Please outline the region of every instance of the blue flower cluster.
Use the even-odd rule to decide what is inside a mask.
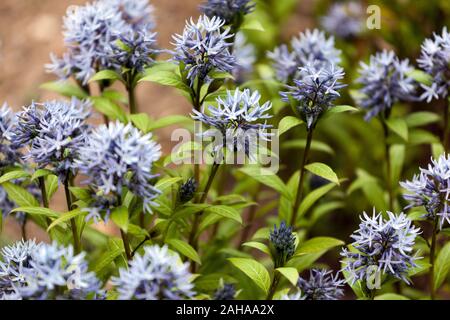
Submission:
[[[90,113],[90,103],[73,98],[70,102],[62,101],[50,101],[42,103],[33,103],[17,115],[18,121],[12,129],[10,136],[13,145],[17,147],[29,146],[29,151],[24,155],[25,159],[32,159],[40,168],[49,167],[64,181],[70,172],[75,172],[75,160],[77,157],[79,148],[84,144],[89,127],[86,121]]]
[[[145,247],[143,256],[138,254],[130,261],[128,269],[123,268],[119,270],[119,277],[112,277],[112,283],[116,287],[119,294],[119,299],[126,300],[181,300],[191,298],[195,295],[191,281],[192,277],[189,271],[189,264],[181,262],[179,255],[168,250],[167,246],[161,247],[156,245]]]
[[[212,70],[231,73],[236,65],[235,57],[230,52],[230,47],[234,44],[227,41],[233,37],[228,28],[222,31],[225,21],[217,17],[210,18],[205,15],[201,15],[196,23],[191,18],[190,22],[186,22],[186,25],[182,34],[177,34],[173,36],[175,48],[173,55],[175,60],[184,65],[184,69],[187,73],[187,77],[190,81],[192,86],[197,77],[201,82],[209,80],[208,75]]]
[[[283,267],[285,263],[294,255],[296,243],[295,242],[296,239],[294,234],[292,231],[292,227],[288,227],[284,221],[282,221],[278,229],[276,225],[275,225],[273,230],[271,230],[269,238],[270,244],[272,248],[272,255],[275,263],[275,267]]]
[[[300,74],[298,79],[294,79],[294,86],[287,86],[287,91],[281,92],[282,100],[286,102],[295,103],[294,108],[307,125],[307,129],[310,130],[314,128],[320,116],[331,107],[336,99],[340,96],[338,90],[346,86],[339,81],[344,78],[344,73],[343,69],[339,67],[335,67],[331,64],[327,64],[319,69],[307,66],[299,69]]]
[[[329,9],[326,15],[321,18],[321,26],[328,32],[334,34],[338,37],[346,39],[358,36],[364,31],[364,26],[365,20],[363,7],[361,3],[354,1],[350,1],[352,2],[338,3],[333,4]]]
[[[450,208],[449,204],[450,198],[450,155],[441,155],[438,160],[432,159],[427,169],[420,168],[420,174],[413,177],[412,181],[408,181],[400,182],[400,185],[408,192],[403,196],[409,203],[408,208],[422,206],[426,209],[427,212],[426,217],[432,221],[439,219],[439,226],[441,230],[445,222],[450,223]]]
[[[360,76],[356,81],[362,85],[361,92],[364,96],[358,101],[362,108],[368,110],[364,119],[368,120],[382,112],[389,113],[393,105],[400,101],[410,101],[415,99],[416,84],[414,80],[408,75],[413,69],[408,60],[400,60],[393,51],[383,51],[371,56],[369,64],[361,62],[361,67],[359,71]]]
[[[254,9],[255,5],[251,0],[208,0],[200,6],[200,10],[206,15],[211,18],[216,16],[225,21],[227,25],[235,23],[238,21],[242,21],[242,17],[250,12]]]
[[[160,145],[153,141],[151,133],[144,135],[130,124],[126,125],[119,122],[115,122],[108,125],[101,125],[90,133],[85,144],[79,148],[79,158],[76,164],[81,173],[88,177],[89,186],[95,194],[95,200],[87,210],[91,213],[86,217],[87,221],[92,218],[97,221],[102,217],[101,213],[106,213],[105,220],[109,216],[110,210],[118,205],[123,188],[127,188],[135,195],[142,199],[145,212],[151,212],[151,206],[155,197],[160,193],[152,184],[152,180],[157,176],[152,173],[153,162],[159,159],[161,154]]]
[[[272,116],[266,112],[272,108],[270,101],[260,105],[261,96],[258,91],[252,92],[248,89],[241,90],[237,89],[234,91],[227,91],[226,97],[218,97],[216,100],[217,106],[209,105],[208,110],[210,115],[206,114],[204,110],[200,112],[194,109],[192,111],[192,118],[210,126],[216,130],[209,130],[203,133],[204,136],[211,136],[223,139],[215,139],[215,143],[213,152],[218,155],[225,146],[232,152],[237,152],[244,151],[246,155],[253,159],[255,155],[255,149],[259,138],[266,141],[270,140],[271,134],[266,130],[272,126],[259,122],[268,119]]]
[[[369,216],[364,212],[358,229],[350,236],[354,240],[349,250],[344,248],[341,253],[344,272],[348,272],[348,281],[352,284],[359,280],[365,280],[375,271],[384,276],[390,276],[408,283],[408,272],[416,266],[415,260],[419,259],[414,253],[414,246],[416,238],[420,232],[420,228],[415,228],[410,219],[404,214],[396,215],[387,211],[387,218],[384,218],[381,213],[376,214],[374,210],[372,217]]]
[[[306,67],[319,69],[330,64],[335,66],[341,62],[340,54],[342,52],[334,47],[334,37],[327,38],[324,32],[317,29],[311,30],[307,29],[304,33],[300,33],[299,37],[294,37],[291,41],[292,52],[285,44],[275,48],[273,52],[269,52],[268,56],[273,62],[273,66],[275,70],[278,80],[284,83],[291,83],[293,79],[297,79],[302,76],[298,74],[299,68]]]
[[[36,299],[40,300],[49,299],[87,299],[98,298],[101,294],[101,284],[93,272],[89,272],[87,263],[84,258],[84,253],[78,255],[74,255],[72,246],[66,247],[60,246],[55,243],[51,244],[40,243],[36,244],[34,240],[18,242],[2,249],[2,258],[3,262],[0,262],[0,298],[6,299],[10,298],[17,299]]]
[[[427,85],[421,84],[425,91],[420,98],[429,102],[433,99],[445,98],[448,97],[450,86],[450,33],[448,32],[446,27],[444,27],[441,34],[434,34],[434,39],[426,39],[422,45],[421,57],[417,60],[419,67],[431,76],[432,81],[431,85]]]
[[[5,102],[0,109],[0,171],[5,168],[22,162],[22,155],[20,151],[20,147],[12,145],[10,139],[10,134],[11,130],[17,122],[17,118],[13,112]]]
[[[67,50],[60,59],[52,53],[51,57],[52,63],[47,65],[47,70],[56,74],[59,78],[64,79],[74,76],[81,84],[86,85],[91,77],[97,72],[104,69],[116,69],[120,67],[111,55],[112,50],[111,46],[115,44],[122,34],[139,31],[144,33],[154,27],[152,15],[153,7],[145,0],[136,1],[132,0],[101,0],[81,6],[72,6],[68,9],[64,22],[64,39]]]
[[[214,294],[214,300],[234,300],[235,298],[236,293],[236,289],[234,285],[232,284],[223,284]]]

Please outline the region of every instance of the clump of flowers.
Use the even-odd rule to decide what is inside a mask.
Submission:
[[[308,280],[304,279],[300,277],[298,281],[298,286],[302,292],[302,296],[301,300],[338,300],[345,294],[342,287],[344,284],[344,280],[339,279],[339,274],[333,275],[332,271],[328,270],[324,270],[312,269],[310,272],[310,276]]]
[[[134,1],[128,0],[103,0],[90,3],[83,6],[71,6],[67,11],[64,21],[64,40],[67,50],[60,59],[52,53],[51,57],[52,63],[47,65],[47,70],[55,74],[63,80],[73,76],[83,85],[87,85],[88,81],[96,72],[106,69],[116,69],[120,67],[111,55],[112,47],[121,36],[133,32],[144,33],[153,28],[154,24],[152,16],[153,7],[145,0]],[[148,34],[145,40],[149,41]]]
[[[426,39],[422,45],[421,56],[417,61],[420,68],[430,75],[432,83],[430,85],[420,84],[426,91],[421,95],[421,99],[429,102],[433,99],[445,98],[448,97],[450,86],[450,33],[448,32],[446,27],[444,27],[441,34],[434,34],[433,39]]]
[[[208,0],[200,6],[200,10],[206,15],[211,18],[216,16],[225,21],[226,25],[233,24],[239,24],[243,21],[243,16],[249,13],[253,10],[255,5],[252,1],[248,0]]]
[[[5,102],[0,109],[0,170],[13,165],[21,163],[21,159],[22,155],[20,152],[20,148],[11,144],[10,137],[10,132],[14,126],[17,122],[17,118],[13,112]]]
[[[75,159],[77,158],[79,149],[84,143],[89,129],[86,120],[90,114],[90,110],[89,103],[78,100],[74,97],[71,102],[59,101],[50,101],[42,103],[33,103],[17,115],[18,121],[11,132],[11,140],[16,148],[29,146],[29,150],[24,157],[28,160],[33,160],[40,168],[49,167],[64,181],[70,173],[75,171]]]
[[[138,254],[130,261],[128,269],[120,268],[118,277],[113,277],[112,282],[119,294],[119,299],[126,300],[179,300],[191,298],[195,295],[191,281],[192,276],[188,270],[190,265],[187,263],[182,263],[178,254],[169,251],[167,246],[161,247],[155,245],[146,247],[142,256]]]
[[[397,57],[393,51],[384,51],[371,56],[369,65],[361,61],[361,67],[359,71],[360,76],[356,81],[362,85],[361,92],[364,96],[358,101],[363,109],[367,110],[365,117],[366,121],[383,112],[388,116],[391,109],[394,104],[400,101],[410,101],[415,99],[416,82],[408,75],[413,69],[407,59],[401,60]]]
[[[187,73],[187,77],[193,86],[196,76],[201,82],[209,80],[208,75],[213,70],[231,73],[236,64],[234,56],[230,52],[230,47],[234,44],[227,41],[234,36],[229,32],[229,28],[222,31],[225,21],[217,17],[210,18],[205,15],[201,15],[196,23],[191,19],[186,25],[182,34],[177,34],[173,36],[175,48],[174,59],[184,66],[184,69]]]
[[[143,135],[139,130],[130,124],[126,125],[119,122],[115,122],[108,125],[102,125],[97,128],[89,135],[85,144],[79,148],[79,159],[76,164],[81,173],[87,175],[89,185],[94,195],[94,200],[87,209],[91,213],[86,217],[87,221],[92,218],[96,221],[106,214],[106,219],[113,208],[118,206],[123,188],[127,188],[135,195],[142,199],[145,212],[151,212],[151,207],[153,200],[160,192],[153,186],[152,181],[156,176],[152,172],[153,162],[157,161],[161,154],[161,146],[152,140],[152,134]]]
[[[294,255],[295,249],[295,242],[296,238],[292,231],[292,227],[288,227],[284,221],[282,221],[278,229],[276,225],[275,225],[273,230],[270,233],[269,239],[273,258],[274,258],[275,267],[281,267]]]
[[[267,141],[270,139],[270,135],[267,131],[271,126],[259,121],[268,119],[272,116],[266,112],[271,109],[272,105],[269,101],[261,105],[260,100],[261,96],[258,91],[252,92],[248,89],[241,90],[237,89],[234,91],[227,91],[226,97],[218,97],[216,100],[217,106],[210,105],[208,109],[210,116],[203,111],[192,110],[192,118],[210,126],[217,130],[209,130],[203,133],[204,136],[214,136],[220,135],[219,139],[215,139],[215,143],[213,152],[218,155],[225,146],[232,152],[236,152],[244,151],[249,158],[253,159],[255,155],[255,148],[258,138]]]
[[[334,34],[338,37],[346,39],[358,36],[364,31],[364,21],[365,23],[363,6],[359,2],[351,1],[353,2],[341,3],[336,3],[331,6],[326,15],[321,18],[321,26],[328,32]]]
[[[252,72],[254,63],[255,63],[256,59],[255,49],[253,45],[246,42],[246,38],[243,33],[238,32],[236,35],[233,50],[233,54],[236,60],[236,65],[232,72],[233,77],[235,78],[235,82],[239,84],[244,82],[248,74]]]
[[[88,271],[87,263],[84,259],[84,254],[74,255],[72,247],[66,247],[60,246],[55,243],[51,244],[37,243],[33,240],[23,241],[23,240],[2,249],[2,258],[3,262],[0,262],[0,298],[6,298],[13,295],[14,299],[80,299],[95,298],[99,292],[101,285],[94,273]]]
[[[178,196],[179,200],[181,203],[185,203],[193,199],[195,195],[195,193],[197,189],[197,183],[194,178],[189,178],[186,182],[181,185]]]
[[[25,271],[26,269],[31,268],[30,262],[32,258],[32,253],[42,244],[38,244],[33,240],[24,241],[22,240],[8,246],[3,247],[1,251],[0,270],[0,300],[13,299],[21,299],[20,289],[26,286]]]
[[[214,294],[214,300],[234,300],[235,298],[236,293],[236,289],[234,285],[232,284],[222,284],[221,288],[218,289]]]
[[[307,125],[307,130],[312,130],[315,126],[318,120],[323,113],[333,106],[333,102],[340,96],[338,90],[346,86],[339,81],[344,78],[344,72],[342,68],[328,64],[320,68],[308,67],[300,68],[300,77],[294,80],[294,86],[287,86],[287,91],[281,92],[282,100],[293,104],[294,111]]]
[[[291,40],[292,51],[289,50],[288,46],[284,44],[279,47],[275,48],[273,52],[269,52],[268,56],[273,62],[273,66],[276,72],[277,79],[284,83],[290,83],[295,79],[299,79],[302,75],[298,73],[299,69],[307,67],[315,67],[319,69],[330,64],[335,65],[339,64],[341,61],[340,55],[341,51],[335,48],[334,37],[327,38],[324,32],[317,29],[312,30],[307,30]]]
[[[450,198],[450,155],[442,155],[437,159],[431,159],[431,162],[428,166],[428,168],[420,168],[420,174],[414,176],[411,181],[400,182],[400,185],[408,192],[403,196],[409,203],[408,208],[422,206],[427,210],[426,218],[432,221],[439,219],[439,226],[441,230],[445,222],[450,223],[450,208],[449,204]]]
[[[381,276],[389,276],[409,284],[408,273],[412,268],[416,267],[416,262],[419,258],[414,253],[414,246],[416,238],[420,232],[420,228],[415,228],[410,219],[404,214],[396,215],[391,212],[387,212],[387,218],[384,218],[381,213],[376,214],[374,210],[372,217],[369,216],[364,212],[358,229],[350,236],[354,241],[351,245],[350,251],[344,248],[341,253],[343,266],[343,271],[348,272],[348,280],[352,284],[359,280],[365,280],[368,275],[373,271],[381,272]]]

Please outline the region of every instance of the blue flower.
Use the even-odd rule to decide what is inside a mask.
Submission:
[[[216,16],[225,21],[227,25],[236,23],[238,21],[242,21],[244,15],[248,14],[254,9],[255,5],[252,1],[248,0],[206,0],[204,4],[200,5],[200,10],[206,15],[211,18]]]
[[[154,7],[150,4],[148,0],[101,0],[105,5],[110,7],[119,12],[122,19],[126,25],[131,26],[132,29],[137,31],[145,29],[152,29],[155,27],[155,23],[153,15]]]
[[[210,115],[206,114],[204,110],[200,112],[194,109],[192,111],[192,118],[210,126],[216,128],[203,133],[203,136],[221,138],[214,141],[215,144],[213,152],[217,154],[226,146],[231,152],[239,151],[244,151],[246,155],[253,159],[255,155],[257,140],[261,139],[265,141],[269,141],[271,136],[266,130],[272,126],[260,122],[272,117],[267,113],[272,107],[270,101],[260,105],[260,100],[261,96],[258,91],[252,92],[248,89],[241,90],[237,89],[234,91],[227,91],[226,98],[218,97],[216,100],[217,106],[209,105],[208,110]]]
[[[317,29],[312,31],[308,29],[304,33],[300,33],[299,37],[294,37],[291,41],[292,52],[289,50],[287,45],[282,45],[274,49],[274,51],[268,53],[268,57],[273,61],[273,64],[278,80],[285,83],[289,83],[294,79],[301,77],[298,73],[299,69],[313,66],[319,68],[329,65],[338,65],[341,61],[340,55],[341,51],[335,48],[334,43],[334,37],[327,38],[324,32]]]
[[[22,298],[20,291],[20,289],[26,286],[26,277],[25,270],[31,268],[31,261],[33,252],[42,244],[36,244],[35,240],[30,240],[26,241],[22,240],[15,243],[9,246],[3,247],[1,251],[0,270],[0,300],[9,299],[17,300]]]
[[[344,294],[342,287],[345,281],[339,278],[339,274],[333,275],[332,271],[328,270],[324,270],[312,269],[310,272],[310,276],[308,280],[306,280],[300,277],[298,281],[298,286],[302,292],[302,296],[301,300],[339,300]]]
[[[69,172],[75,172],[74,162],[78,152],[79,147],[84,143],[89,127],[85,122],[91,112],[88,101],[81,101],[74,98],[69,102],[61,101],[50,101],[42,103],[33,103],[17,115],[18,121],[11,132],[11,140],[14,146],[20,147],[29,146],[29,151],[25,155],[25,159],[31,159],[41,168],[49,166],[60,178],[63,182]]]
[[[441,35],[434,33],[434,39],[426,39],[422,45],[421,56],[417,61],[420,68],[430,75],[432,80],[432,85],[427,85],[421,84],[425,91],[420,98],[429,102],[433,99],[447,98],[450,87],[450,33],[448,32],[446,27],[443,27]]]
[[[432,159],[427,169],[420,168],[420,174],[413,177],[412,181],[408,181],[400,182],[400,184],[407,192],[403,197],[410,203],[406,208],[422,206],[426,209],[427,213],[426,217],[432,221],[439,219],[439,225],[441,229],[446,221],[450,224],[450,208],[449,204],[450,198],[450,155],[441,155],[438,160]]]
[[[174,59],[184,65],[184,69],[187,73],[187,77],[190,81],[192,86],[196,77],[203,82],[209,80],[208,75],[212,70],[232,73],[236,63],[235,58],[231,53],[229,49],[233,44],[226,41],[234,36],[229,33],[229,27],[223,31],[221,29],[226,22],[217,17],[209,18],[204,15],[199,17],[196,23],[191,18],[190,22],[187,22],[182,35],[178,34],[173,36],[175,48]]]
[[[11,131],[17,122],[17,118],[13,112],[5,102],[0,109],[0,171],[7,167],[22,163],[22,155],[20,151],[20,147],[12,145],[10,139],[10,135]]]
[[[67,247],[61,246],[55,243],[51,244],[45,244],[43,243],[34,247],[31,251],[28,266],[23,268],[23,278],[25,282],[19,289],[22,298],[43,300],[50,299],[74,299],[78,300],[96,298],[100,292],[101,284],[93,272],[88,272],[88,265],[84,257],[85,253],[75,255],[71,246]]]
[[[285,263],[292,257],[295,251],[295,241],[296,239],[294,234],[292,231],[292,227],[288,227],[284,221],[282,221],[278,229],[276,225],[275,225],[273,230],[270,233],[269,239],[272,250],[272,255],[274,259],[275,264],[275,268],[279,267],[283,267]]]
[[[194,178],[189,178],[186,182],[181,185],[178,195],[178,198],[181,203],[185,203],[193,199],[194,196],[197,189],[197,183]]]
[[[415,100],[416,82],[407,74],[413,70],[407,59],[400,61],[393,51],[384,51],[370,57],[370,64],[361,63],[361,67],[359,71],[360,75],[356,82],[362,84],[361,92],[364,96],[358,101],[362,108],[368,110],[364,119],[368,120],[382,112],[389,112],[394,104],[400,101],[410,101]]]
[[[234,300],[235,298],[236,293],[236,289],[234,285],[232,284],[223,284],[222,287],[215,291],[213,300]]]
[[[145,246],[143,255],[136,254],[133,259],[129,263],[128,269],[120,268],[118,277],[113,277],[112,282],[119,294],[119,299],[126,300],[181,300],[191,298],[194,296],[192,280],[192,276],[188,270],[190,265],[187,263],[182,263],[178,254],[169,251],[167,246],[161,247],[155,245],[146,247]]]
[[[288,102],[295,103],[294,107],[296,111],[306,123],[308,130],[313,129],[321,115],[333,106],[334,101],[340,96],[338,90],[346,86],[339,82],[344,76],[343,69],[329,64],[324,66],[316,65],[315,67],[309,66],[300,69],[299,78],[294,80],[294,86],[287,86],[287,91],[280,93],[283,101]]]
[[[141,198],[146,212],[151,212],[151,207],[153,200],[160,192],[152,185],[152,180],[157,176],[152,173],[153,162],[157,161],[161,155],[160,145],[153,141],[151,133],[144,135],[137,129],[130,124],[126,125],[119,122],[115,122],[108,125],[102,125],[91,132],[85,144],[79,148],[79,159],[76,164],[82,174],[87,176],[89,185],[95,195],[95,201],[90,204],[88,219],[93,218],[97,220],[101,217],[101,213],[106,213],[106,219],[112,208],[116,206],[124,187],[128,188],[133,194]]]
[[[255,46],[246,42],[247,40],[243,33],[240,32],[236,34],[233,50],[233,54],[236,60],[236,64],[232,72],[234,78],[236,83],[243,83],[250,72],[251,73],[253,70],[253,66],[256,60]]]
[[[353,2],[341,3],[334,3],[329,9],[326,15],[321,18],[321,26],[328,32],[345,39],[360,35],[364,30],[364,26],[365,20],[363,7],[361,3],[351,1]]]
[[[341,253],[343,259],[343,271],[348,272],[348,281],[352,284],[359,280],[366,280],[372,271],[380,272],[382,276],[389,276],[403,281],[409,285],[408,273],[412,268],[416,267],[416,262],[419,258],[413,253],[414,249],[415,240],[420,232],[420,228],[415,228],[410,219],[404,214],[396,215],[387,211],[388,218],[384,218],[380,213],[376,214],[374,210],[372,217],[369,216],[364,212],[358,229],[350,236],[354,241],[351,245],[350,251],[344,248]]]

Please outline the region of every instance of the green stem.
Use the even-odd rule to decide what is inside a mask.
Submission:
[[[129,110],[131,114],[137,114],[138,112],[138,107],[136,101],[135,93],[135,89],[133,83],[134,82],[133,79],[134,77],[130,75],[130,79],[128,82],[127,88],[129,103]]]
[[[203,81],[197,78],[197,86],[196,90],[192,90],[193,92],[193,106],[196,111],[200,111],[201,107],[201,101],[200,99],[201,89]],[[200,183],[200,168],[199,163],[196,163],[196,160],[194,156],[194,178],[197,183]]]
[[[450,134],[449,129],[449,107],[450,97],[446,102],[444,108],[444,124],[442,141],[445,152],[448,152],[449,150],[449,138]]]
[[[303,154],[303,158],[301,163],[300,172],[299,182],[297,190],[297,194],[294,205],[293,206],[293,210],[290,225],[294,227],[297,219],[298,210],[302,197],[304,181],[305,173],[305,167],[307,163],[313,135],[313,129],[309,129],[307,136],[307,139],[305,149]]]
[[[392,169],[390,156],[389,151],[389,146],[390,148],[388,141],[389,136],[389,132],[385,119],[383,119],[385,118],[381,119],[383,129],[384,141],[385,150],[386,172],[386,187],[388,192],[389,204],[389,211],[393,212],[394,208],[394,197],[392,185]]]
[[[430,266],[431,264],[430,271],[429,285],[430,287],[430,297],[433,301],[434,300],[436,295],[434,284],[435,272],[435,265],[436,245],[436,240],[438,231],[438,219],[435,218],[433,229],[431,244],[430,249]]]
[[[42,203],[45,208],[49,208],[49,204],[47,194],[44,177],[40,177],[38,178],[39,186],[41,191]],[[50,218],[46,217],[47,226],[50,226],[51,222]]]
[[[195,215],[193,224],[189,237],[189,244],[195,249],[199,248],[198,247],[198,237],[196,236],[200,222],[200,219],[203,213],[204,212],[200,212]],[[211,169],[211,172],[201,197],[198,203],[204,203],[206,200],[214,179],[220,166],[220,163],[214,163]],[[195,266],[195,264],[192,265]]]
[[[274,295],[278,286],[279,282],[281,278],[280,274],[278,272],[274,271],[275,272],[272,283],[271,284],[266,300],[273,300]]]
[[[74,248],[76,254],[77,254],[81,252],[81,243],[80,236],[75,218],[71,218],[70,221],[73,238]],[[64,182],[64,187],[66,200],[68,211],[72,211],[72,199],[70,191],[70,173],[67,173],[67,176]]]

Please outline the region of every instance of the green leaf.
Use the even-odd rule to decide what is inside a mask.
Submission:
[[[124,252],[124,248],[122,247],[115,247],[108,250],[102,255],[100,256],[95,264],[92,269],[97,274],[99,274],[107,267],[117,258]]]
[[[113,222],[125,232],[128,230],[129,216],[128,210],[125,206],[121,206],[114,209],[111,214],[111,218]]]
[[[70,192],[74,195],[76,199],[81,200],[89,200],[91,197],[91,193],[88,189],[77,187],[69,187]]]
[[[73,218],[75,218],[81,215],[86,215],[87,213],[78,208],[76,209],[63,214],[51,223],[47,229],[47,231],[49,231],[54,227],[61,224],[69,221]]]
[[[155,188],[162,192],[163,192],[169,188],[173,185],[183,180],[182,177],[166,177],[160,180],[155,184]]]
[[[242,219],[240,214],[237,210],[232,207],[223,205],[218,205],[214,206],[211,206],[204,210],[209,213],[213,213],[223,217],[231,219],[241,224],[242,224]]]
[[[261,183],[272,188],[280,193],[284,196],[289,200],[293,200],[293,195],[280,178],[271,171],[267,169],[258,167],[253,167],[248,166],[238,170],[240,171]]]
[[[435,268],[434,289],[437,290],[442,284],[446,278],[450,270],[450,243],[447,243],[440,251],[438,255],[437,256],[435,263]]]
[[[76,97],[80,99],[84,99],[88,97],[88,94],[82,89],[78,86],[72,84],[68,82],[59,81],[55,81],[53,82],[48,82],[41,85],[40,88],[46,90],[52,91],[60,94],[61,95],[68,97]]]
[[[275,270],[281,273],[293,286],[297,286],[297,283],[299,278],[299,274],[296,268],[290,267],[282,267],[275,269]]]
[[[386,122],[386,123],[390,130],[391,130],[402,138],[403,140],[408,141],[408,128],[407,124],[405,120],[401,118],[389,118]]]
[[[130,115],[130,119],[134,125],[134,126],[140,130],[144,133],[146,133],[150,131],[149,129],[152,123],[152,121],[149,116],[145,113],[140,113],[138,114],[132,114]]]
[[[267,294],[271,283],[270,276],[266,268],[260,263],[252,259],[242,258],[229,258],[228,260],[237,268],[245,274],[260,288]]]
[[[433,80],[431,76],[423,71],[421,70],[415,69],[411,71],[406,73],[407,75],[408,76],[412,78],[416,81],[422,84],[429,85],[431,85]]]
[[[32,194],[22,187],[9,182],[6,182],[2,184],[3,187],[7,193],[9,198],[21,207],[39,207],[39,203],[36,199]]]
[[[136,236],[149,237],[149,232],[146,230],[136,225],[129,223],[128,226],[128,230],[127,230],[129,234]]]
[[[333,170],[327,165],[322,163],[316,162],[312,163],[305,166],[305,169],[316,175],[321,177],[338,185],[340,184],[337,176]]]
[[[165,70],[157,70],[149,74],[140,79],[139,82],[148,81],[157,83],[162,85],[167,86],[173,87],[179,89],[188,93],[190,93],[190,88],[184,83],[179,75],[174,72]]]
[[[50,202],[52,197],[57,190],[58,188],[58,178],[56,175],[52,174],[51,174],[45,177],[45,186],[47,194],[48,201]]]
[[[22,178],[31,176],[30,175],[30,174],[22,170],[15,170],[6,173],[0,177],[0,184],[4,183],[8,181]]]
[[[112,70],[102,70],[98,72],[89,80],[89,84],[91,82],[103,80],[122,80],[121,76],[116,72]]]
[[[298,216],[300,217],[304,215],[319,199],[325,195],[334,188],[336,187],[336,183],[330,183],[314,190],[307,195],[302,201],[299,207],[298,212]]]
[[[148,128],[148,131],[152,131],[157,129],[162,128],[173,125],[185,123],[189,123],[193,120],[185,116],[177,115],[172,115],[170,116],[164,117],[154,121]]]
[[[52,219],[58,219],[61,213],[58,212],[47,208],[43,208],[38,206],[23,206],[25,207],[20,207],[13,210],[11,211],[14,212],[24,212],[33,216],[43,216],[48,217]]]
[[[356,112],[360,111],[356,108],[352,106],[348,105],[340,105],[333,107],[329,109],[328,108],[327,114],[333,114],[347,112]]]
[[[438,122],[441,118],[438,114],[431,112],[425,111],[421,111],[419,112],[415,112],[408,115],[407,116],[405,120],[408,127],[411,128],[427,125],[433,123]]]
[[[181,254],[185,256],[199,264],[201,264],[201,260],[198,254],[193,247],[186,242],[181,240],[175,239],[170,239],[166,241],[170,246]]]
[[[243,30],[248,30],[255,31],[264,32],[265,30],[261,23],[258,20],[254,19],[245,19],[245,21],[241,24],[240,29]]]
[[[396,187],[401,178],[401,174],[403,166],[405,155],[405,145],[399,144],[394,144],[390,146],[389,150],[389,154],[391,162],[392,167],[391,180],[390,182],[393,187]]]
[[[253,241],[249,241],[242,244],[242,246],[244,246],[256,249],[260,251],[269,255],[271,254],[270,251],[270,249],[264,244],[260,242]]]
[[[398,294],[392,293],[386,293],[375,297],[374,300],[410,300],[410,299],[404,296]]]
[[[41,177],[45,177],[54,173],[50,170],[46,169],[39,169],[34,172],[34,173],[31,177],[31,181],[33,181]]]
[[[93,102],[95,109],[106,116],[111,120],[118,120],[124,123],[128,122],[127,121],[127,116],[125,111],[118,105],[109,99],[108,98],[100,97],[90,97]]]
[[[280,136],[291,129],[303,123],[303,121],[293,116],[287,116],[283,118],[282,118],[278,126],[278,136]]]
[[[258,229],[252,237],[252,240],[261,239],[269,239],[270,232],[270,228],[266,227],[264,227],[259,229]]]
[[[334,247],[344,245],[344,242],[338,239],[333,238],[329,237],[315,237],[299,245],[296,251],[294,256],[298,256],[308,254],[316,253],[328,250]]]

